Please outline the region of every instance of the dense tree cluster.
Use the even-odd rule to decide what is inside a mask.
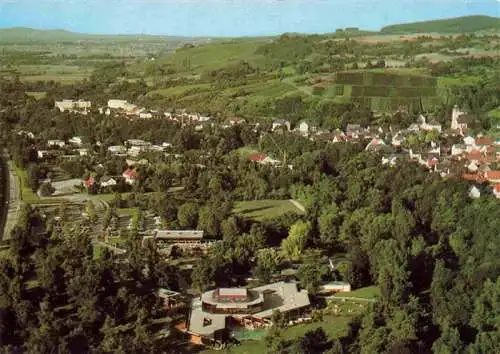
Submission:
[[[86,225],[67,222],[62,228],[52,229],[47,227],[37,210],[24,205],[18,225],[12,232],[10,257],[0,259],[1,272],[0,277],[0,343],[5,352],[24,350],[30,352],[128,352],[132,353],[168,350],[166,344],[156,340],[153,331],[153,321],[164,316],[161,302],[156,292],[160,286],[177,287],[177,276],[174,270],[157,255],[155,250],[141,247],[139,238],[130,237],[126,259],[118,263],[107,250],[97,257],[94,253],[94,247]]]

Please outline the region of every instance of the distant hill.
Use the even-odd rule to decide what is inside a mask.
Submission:
[[[463,33],[491,29],[500,29],[500,18],[487,16],[477,15],[479,16],[469,16],[453,18],[441,20],[436,20],[386,26],[381,29],[381,34],[400,34],[423,33],[429,33],[433,32],[442,33]]]
[[[188,40],[191,38],[185,37],[162,36],[146,35],[101,35],[77,33],[59,29],[51,30],[42,30],[20,27],[16,27],[14,28],[0,29],[0,43],[19,43],[42,42],[80,41],[81,40],[104,40],[125,41],[133,39],[163,40],[176,41]]]

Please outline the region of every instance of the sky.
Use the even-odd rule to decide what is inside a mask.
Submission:
[[[398,23],[479,14],[500,17],[500,0],[246,0],[0,0],[0,28],[17,27],[28,27],[40,29],[62,29],[84,33],[109,34],[156,34],[182,36],[239,36],[272,35],[288,32],[317,33],[334,32],[336,28],[351,27],[359,27],[363,29],[377,30],[386,25]]]

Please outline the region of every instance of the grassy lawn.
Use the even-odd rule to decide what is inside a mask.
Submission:
[[[10,258],[11,256],[9,249],[0,249],[0,259],[6,259],[6,260]]]
[[[27,95],[36,99],[37,100],[44,98],[45,98],[46,94],[46,92],[42,91],[27,91],[26,94]]]
[[[164,96],[179,95],[183,95],[188,92],[192,90],[201,90],[205,91],[209,89],[211,85],[206,83],[201,83],[203,84],[182,85],[163,89],[154,90],[149,92],[148,95],[158,94]]]
[[[96,245],[97,246],[93,246],[93,259],[99,259],[102,255],[104,251],[104,248]]]
[[[253,201],[244,201],[236,202],[235,208],[233,210],[234,213],[239,214],[252,219],[259,220],[274,218],[287,213],[292,212],[301,214],[302,212],[297,208],[288,200],[257,200]]]
[[[500,107],[497,108],[492,110],[488,112],[488,117],[495,118],[496,118],[500,119]]]
[[[349,317],[326,316],[319,322],[299,325],[288,328],[283,331],[284,338],[291,340],[299,338],[309,331],[314,330],[319,327],[323,327],[323,328],[330,339],[333,339],[341,337],[347,334],[348,326],[351,318]],[[264,340],[252,340],[242,341],[240,346],[229,348],[225,352],[239,354],[244,354],[265,353],[266,349]],[[208,354],[216,353],[219,351],[211,350],[202,352]]]
[[[19,180],[19,184],[21,191],[21,198],[25,203],[34,204],[38,203],[41,199],[33,192],[31,188],[27,186],[27,172],[26,170],[19,167],[14,164],[11,164],[12,167],[14,167],[14,173],[15,173]]]
[[[258,152],[258,150],[252,147],[246,146],[244,146],[233,151],[233,153],[234,153],[242,157],[247,157],[253,153]]]
[[[376,286],[368,286],[370,287],[366,287],[362,288],[349,292],[338,293],[337,295],[340,297],[356,297],[361,298],[372,299],[380,296],[380,289]]]
[[[137,211],[137,209],[135,208],[120,208],[118,209],[117,210],[118,216],[130,216],[132,217],[136,215]]]

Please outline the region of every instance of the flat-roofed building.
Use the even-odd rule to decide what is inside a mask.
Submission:
[[[345,282],[338,281],[334,281],[329,283],[325,284],[320,287],[320,292],[325,293],[350,292],[351,290],[351,286],[349,283]]]
[[[251,328],[263,328],[272,324],[271,319],[273,312],[278,310],[284,314],[290,319],[301,316],[311,306],[307,290],[299,290],[295,282],[285,282],[281,281],[250,289],[242,288],[220,288],[208,291],[202,294],[200,298],[192,301],[188,327],[188,332],[192,335],[193,341],[202,343],[203,339],[213,342],[222,341],[227,334],[229,324]]]
[[[147,242],[153,242],[156,246],[159,252],[169,255],[174,247],[186,252],[204,253],[211,245],[211,241],[204,240],[204,232],[199,230],[154,230],[152,235],[143,237],[142,242],[143,246]]]
[[[60,112],[74,112],[78,113],[87,114],[88,112],[91,108],[91,103],[90,101],[86,101],[81,99],[77,101],[74,101],[69,99],[65,99],[61,101],[55,101],[55,107],[59,109]]]

